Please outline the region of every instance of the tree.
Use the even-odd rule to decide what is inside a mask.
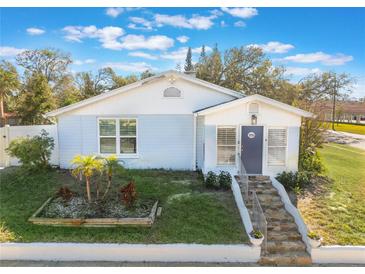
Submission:
[[[189,47],[187,53],[185,61],[185,65],[184,68],[185,72],[190,72],[194,70],[194,68],[192,62],[192,54],[191,47]]]
[[[106,157],[104,160],[104,168],[107,175],[107,179],[108,183],[102,199],[106,199],[105,198],[110,189],[112,182],[112,177],[114,173],[117,168],[121,168],[123,167],[119,164],[118,159],[115,155],[113,155]]]
[[[332,72],[325,72],[321,74],[312,74],[306,77],[299,82],[299,85],[301,89],[301,92],[299,96],[299,100],[306,101],[311,104],[316,105],[320,102],[327,100],[332,100],[332,129],[335,130],[334,125],[335,120],[336,116],[336,101],[342,98],[346,98],[352,90],[352,86],[355,81],[350,75],[345,73],[339,74]]]
[[[73,62],[68,54],[56,49],[47,48],[47,49],[28,50],[21,53],[16,57],[17,64],[25,69],[25,74],[39,74],[43,75],[46,79],[48,83],[52,82],[55,83],[64,77],[67,72],[68,66]]]
[[[197,67],[196,77],[201,79],[218,85],[223,83],[221,83],[221,82],[223,74],[223,67],[221,54],[218,48],[217,44],[216,44],[213,49],[212,53],[208,56],[206,56],[206,58],[200,60],[196,67]]]
[[[151,77],[155,75],[156,74],[150,71],[151,70],[147,70],[142,73],[141,74],[140,78],[141,80]]]
[[[98,157],[95,156],[88,156],[76,155],[71,161],[73,165],[72,174],[76,177],[81,179],[80,175],[85,177],[86,190],[88,202],[91,203],[92,199],[91,194],[91,180],[92,176],[101,172],[103,168],[103,165],[102,160],[96,158]]]
[[[35,73],[26,78],[26,82],[23,86],[18,96],[17,101],[17,113],[21,120],[22,124],[34,125],[35,124],[41,124],[48,121],[44,116],[44,114],[54,109],[55,107],[55,103],[53,95],[50,87],[44,75]]]
[[[76,86],[74,77],[71,75],[67,75],[61,79],[53,89],[54,91],[54,95],[57,103],[57,107],[63,107],[77,102],[81,100],[81,96],[80,92]]]
[[[112,68],[108,67],[106,68],[104,68],[104,70],[105,74],[110,76],[109,77],[111,86],[110,89],[115,89],[132,83],[138,81],[138,80],[137,76],[133,75],[131,75],[124,77],[116,74],[114,70]],[[107,79],[108,76],[106,76]]]
[[[106,91],[111,89],[113,86],[112,79],[113,75],[111,73],[110,68],[99,69],[95,75],[91,72],[81,72],[76,74],[76,84],[80,92],[81,99],[86,99],[100,94]]]
[[[8,97],[12,95],[12,91],[13,91],[19,87],[20,85],[18,74],[16,69],[11,63],[6,61],[2,61],[0,64],[0,109],[1,119],[6,119],[5,114],[5,101],[6,103]]]

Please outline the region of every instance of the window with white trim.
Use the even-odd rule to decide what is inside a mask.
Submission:
[[[285,166],[286,162],[287,139],[287,129],[283,128],[269,128],[268,131],[268,165],[271,166]]]
[[[236,159],[236,127],[220,126],[217,129],[217,164],[220,165],[235,165]]]
[[[103,118],[99,120],[99,149],[100,153],[105,154],[137,154],[137,120],[133,118],[119,119]]]

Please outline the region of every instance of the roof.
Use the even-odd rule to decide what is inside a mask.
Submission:
[[[195,111],[195,113],[199,115],[203,115],[210,114],[216,112],[236,106],[240,104],[245,103],[252,101],[260,101],[283,110],[294,114],[300,116],[309,118],[314,117],[314,114],[281,102],[275,100],[258,94],[247,96],[246,97],[231,101],[221,104],[207,108]]]
[[[51,117],[59,116],[61,114],[80,108],[119,94],[125,93],[136,88],[149,83],[153,81],[168,77],[169,76],[174,75],[182,79],[192,82],[201,86],[207,87],[214,90],[225,94],[230,95],[235,98],[242,98],[244,95],[241,93],[211,83],[183,73],[172,70],[169,70],[153,76],[130,84],[98,95],[81,101],[61,108],[55,110],[50,112],[46,113],[46,116]]]

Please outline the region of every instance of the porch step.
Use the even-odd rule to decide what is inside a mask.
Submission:
[[[269,233],[268,231],[267,239],[268,241],[272,240],[279,241],[288,241],[286,240],[293,241],[300,241],[302,238],[301,234],[295,231],[289,231],[285,233],[283,233],[279,231],[270,231]]]
[[[262,256],[259,262],[259,263],[263,265],[278,266],[307,266],[312,264],[311,258],[308,253],[303,251],[303,252],[278,253],[266,255]]]
[[[267,222],[267,238],[266,251],[264,247],[262,251],[260,263],[264,265],[311,265],[311,257],[306,251],[306,246],[302,240],[302,237],[298,230],[298,228],[293,217],[287,212],[279,194],[273,186],[269,177],[267,176],[249,176],[249,180],[248,184],[249,188],[249,196],[252,200],[252,193],[253,189],[256,193]],[[253,202],[250,200],[244,200],[245,204],[248,209],[252,221],[254,220],[253,215]],[[254,221],[252,225],[256,228]]]
[[[291,251],[305,251],[306,249],[306,247],[304,243],[300,241],[284,241],[276,240],[276,239],[273,241],[267,241],[267,251],[272,254],[277,253],[281,253]]]

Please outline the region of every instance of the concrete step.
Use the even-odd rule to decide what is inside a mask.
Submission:
[[[305,244],[301,241],[274,241],[271,240],[267,241],[267,251],[271,254],[287,252],[298,251],[304,251],[307,249],[306,248]]]
[[[282,253],[270,254],[262,256],[259,262],[261,265],[282,266],[307,266],[312,264],[311,258],[308,253],[304,252],[292,252],[288,253]]]

